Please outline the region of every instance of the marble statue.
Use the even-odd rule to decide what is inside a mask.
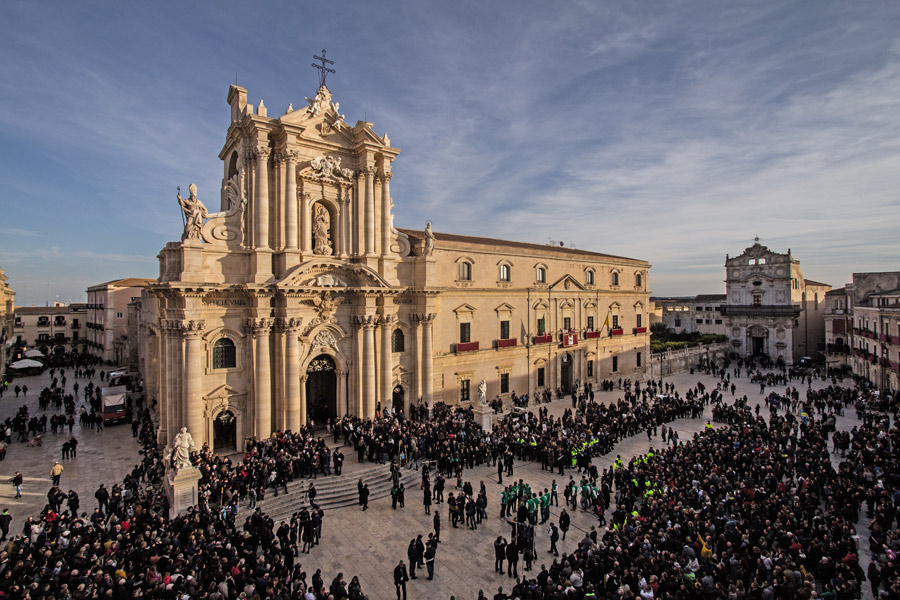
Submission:
[[[425,240],[423,256],[429,256],[433,253],[435,241],[435,237],[432,231],[431,226],[430,220],[426,225],[426,227],[424,232]]]
[[[189,198],[184,198],[178,193],[177,198],[185,217],[185,225],[182,240],[193,240],[202,241],[201,230],[203,226],[203,221],[208,215],[207,209],[197,197],[197,186],[192,182],[189,187]]]
[[[314,254],[329,256],[333,253],[328,232],[329,228],[328,221],[328,215],[327,211],[324,207],[319,206],[316,211],[314,230],[314,243],[315,241]]]
[[[486,396],[486,383],[483,379],[478,386],[477,391],[478,389],[478,395],[479,403],[484,406],[488,404]]]
[[[190,459],[190,451],[195,449],[194,442],[190,433],[188,432],[186,427],[182,427],[179,433],[175,437],[171,457],[171,465],[177,472],[184,468],[192,466]]]

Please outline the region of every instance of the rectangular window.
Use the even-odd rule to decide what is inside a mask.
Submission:
[[[641,368],[642,364],[642,353],[637,351],[636,356],[636,366]]]
[[[500,339],[509,339],[510,335],[510,329],[508,320],[500,321]]]
[[[593,369],[594,361],[592,360],[588,360],[587,363],[587,377],[589,378],[593,378],[594,374],[593,373]]]
[[[459,343],[470,343],[470,323],[460,323],[460,336]]]
[[[123,318],[123,313],[121,312],[117,312],[116,314],[116,318],[119,319]]]
[[[467,378],[460,381],[460,402],[466,402],[470,400],[470,382]]]
[[[500,376],[500,393],[505,394],[509,393],[509,373],[502,373]]]
[[[537,387],[545,387],[545,370],[542,366],[537,369]]]
[[[755,295],[753,298],[753,306],[761,306],[762,297],[759,295]]]
[[[642,327],[642,314],[638,313],[637,315],[636,313],[636,326],[638,327]]]
[[[612,328],[614,329],[618,329],[619,327],[619,319],[618,315],[613,315],[612,318]]]
[[[681,327],[681,320],[679,319],[675,319],[674,322],[675,327]]]
[[[64,333],[55,333],[55,339],[60,340],[64,339],[65,335]]]
[[[720,319],[716,319],[715,322],[715,324],[722,324],[723,321]]]
[[[72,341],[75,342],[79,340],[79,332],[76,331],[72,333]]]
[[[705,322],[705,324],[711,324],[711,320],[710,319],[706,319]]]
[[[699,324],[703,324],[703,319],[696,319],[696,323]]]
[[[612,372],[614,373],[618,372],[618,356],[613,356],[612,359]]]
[[[543,336],[545,335],[546,327],[545,328],[546,322],[546,317],[542,317],[538,319],[537,324],[538,334],[539,336]]]
[[[594,329],[594,317],[592,316],[588,316],[587,319],[587,329],[593,331]]]
[[[566,330],[570,330],[571,328],[571,317],[564,317],[564,329]]]

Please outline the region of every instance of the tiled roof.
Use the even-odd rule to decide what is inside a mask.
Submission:
[[[832,287],[830,284],[818,282],[808,279],[804,279],[806,285],[809,286],[817,286]]]
[[[89,287],[88,289],[102,288],[112,286],[119,288],[132,287],[142,287],[151,283],[156,283],[157,280],[153,278],[137,278],[133,277],[131,278],[127,278],[109,281]]]

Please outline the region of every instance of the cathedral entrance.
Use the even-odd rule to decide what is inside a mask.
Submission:
[[[325,353],[312,360],[307,370],[306,394],[307,404],[307,418],[311,419],[320,424],[325,423],[329,418],[333,419],[337,417],[336,397],[337,383],[336,368],[333,358]]]
[[[393,388],[392,397],[392,407],[398,412],[404,409],[404,388],[400,385],[398,385]]]
[[[564,393],[568,393],[572,391],[573,365],[573,360],[571,354],[566,353],[561,356],[561,366],[560,387]]]
[[[765,338],[760,336],[753,336],[752,339],[752,352],[753,356],[760,356],[765,354]]]
[[[234,414],[229,410],[225,410],[220,412],[213,422],[213,450],[218,453],[236,450],[236,419]]]

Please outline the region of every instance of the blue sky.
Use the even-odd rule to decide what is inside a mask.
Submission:
[[[325,47],[337,70],[328,85],[351,125],[366,116],[403,151],[394,164],[393,192],[397,226],[419,228],[432,219],[435,230],[543,243],[553,238],[585,249],[650,260],[653,293],[671,295],[722,292],[725,254],[739,254],[757,235],[775,251],[791,248],[808,278],[842,286],[854,271],[900,270],[900,4],[893,2],[391,2],[42,2],[6,0],[0,30],[0,261],[23,306],[52,300],[83,301],[88,285],[118,277],[157,275],[156,253],[182,231],[174,187],[197,183],[201,199],[214,206],[221,175],[219,152],[230,116],[225,94],[236,76],[254,104],[264,98],[270,117],[314,94],[317,82],[310,58]]]

